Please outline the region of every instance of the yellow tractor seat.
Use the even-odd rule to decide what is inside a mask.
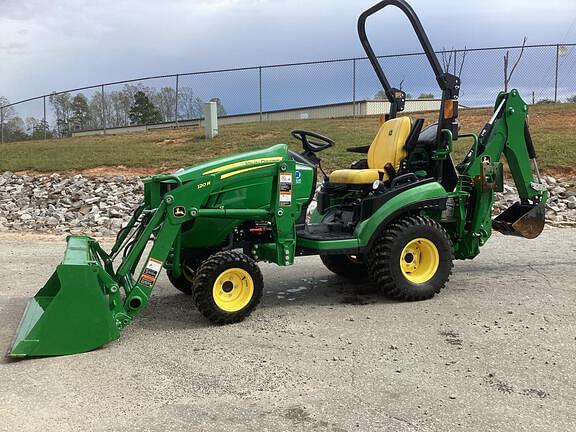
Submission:
[[[330,174],[329,179],[331,183],[346,184],[372,184],[381,178],[385,172],[384,170],[372,169],[343,169],[335,171]]]
[[[406,142],[410,134],[412,125],[409,117],[399,117],[383,123],[369,148],[367,161],[369,169],[345,169],[333,171],[328,178],[331,183],[342,184],[371,184],[376,180],[387,180],[388,176],[383,168],[389,163],[393,166],[395,170],[399,169],[401,161],[406,158],[407,154],[405,147]]]

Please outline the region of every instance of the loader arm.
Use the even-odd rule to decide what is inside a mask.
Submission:
[[[506,235],[513,235],[529,238],[535,238],[540,234],[544,226],[544,210],[548,195],[546,187],[540,180],[534,148],[527,125],[528,115],[528,107],[515,89],[508,93],[500,93],[496,101],[494,114],[489,122],[485,125],[464,161],[459,167],[462,177],[471,179],[472,188],[467,203],[467,212],[463,237],[455,245],[456,255],[461,258],[473,258],[479,251],[479,247],[487,241],[494,229]],[[519,194],[520,201],[515,204],[492,221],[492,212],[494,201],[494,192],[503,191],[503,165],[501,160],[503,154]]]
[[[89,351],[117,339],[121,330],[146,308],[162,268],[178,266],[178,254],[184,225],[192,225],[206,219],[236,221],[269,221],[273,229],[274,243],[263,246],[260,252],[263,258],[281,265],[293,265],[296,244],[294,223],[300,214],[302,198],[295,189],[289,202],[283,201],[281,174],[295,179],[296,161],[275,156],[273,161],[263,158],[251,160],[247,168],[244,162],[223,165],[226,169],[200,169],[204,174],[182,181],[183,175],[160,175],[145,179],[144,202],[135,211],[127,226],[122,229],[109,253],[104,250],[95,239],[85,236],[69,236],[65,257],[48,282],[29,303],[8,354],[14,357],[60,355]],[[271,185],[269,198],[253,202],[266,204],[243,208],[227,206],[213,199],[224,193],[238,189],[237,182],[248,185],[261,176],[270,178]],[[301,177],[299,185],[306,189],[311,188]]]
[[[215,174],[182,184],[175,179],[175,188],[164,195],[156,209],[149,208],[141,211],[143,217],[140,221],[140,228],[137,227],[137,219],[133,218],[111,250],[115,253],[128,247],[127,251],[116,271],[105,265],[104,267],[124,290],[123,300],[117,289],[112,295],[110,303],[117,327],[121,329],[134,319],[147,305],[160,272],[169,256],[176,252],[174,246],[181,234],[181,226],[200,217],[208,217],[230,219],[241,217],[245,220],[259,220],[270,219],[272,213],[271,209],[238,209],[202,208],[208,200],[212,191],[220,182],[220,174]],[[135,273],[149,241],[153,243],[139,275]],[[99,255],[105,263],[113,259],[114,255],[108,255],[100,248]],[[162,183],[162,175],[151,179],[150,184]],[[133,233],[134,241],[130,244],[129,233]]]

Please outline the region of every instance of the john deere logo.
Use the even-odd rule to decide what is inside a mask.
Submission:
[[[186,211],[185,207],[181,206],[176,206],[178,207],[174,207],[173,211],[173,215],[176,217],[183,217],[186,215]]]

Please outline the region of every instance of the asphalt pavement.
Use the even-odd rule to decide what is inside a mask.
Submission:
[[[357,295],[352,284],[328,272],[317,257],[298,258],[295,266],[286,268],[262,264],[266,291],[261,305],[245,322],[228,326],[211,326],[195,309],[190,298],[175,290],[163,275],[146,311],[124,330],[120,339],[93,352],[70,356],[16,361],[0,360],[0,431],[12,431],[416,431],[576,431],[576,229],[547,229],[536,241],[495,235],[474,261],[456,262],[454,273],[445,290],[431,300],[414,303],[393,302],[378,295]],[[29,237],[0,239],[0,266],[3,276],[0,292],[0,348],[6,351],[28,300],[45,282],[64,253],[65,241]]]

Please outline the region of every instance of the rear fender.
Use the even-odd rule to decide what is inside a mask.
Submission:
[[[405,214],[417,211],[428,210],[436,210],[445,208],[446,202],[448,195],[444,188],[437,182],[430,182],[412,188],[395,196],[386,202],[370,217],[362,222],[356,227],[355,234],[359,241],[359,248],[365,250],[369,250],[374,242],[392,221]]]

